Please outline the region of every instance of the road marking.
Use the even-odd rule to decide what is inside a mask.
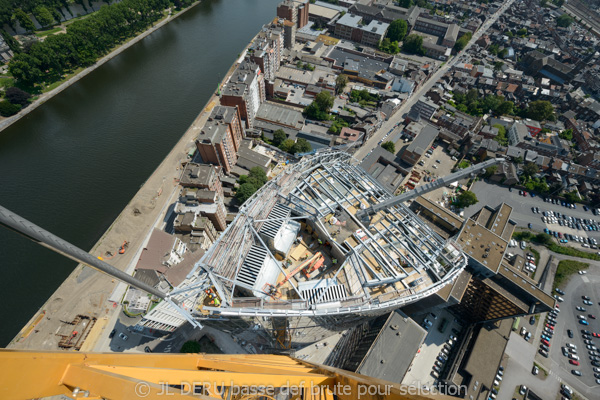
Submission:
[[[581,279],[582,279],[584,283],[589,283],[590,281],[588,277],[584,276],[583,275]]]

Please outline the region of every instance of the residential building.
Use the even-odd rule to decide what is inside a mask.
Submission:
[[[309,7],[310,3],[309,0],[285,0],[277,6],[277,16],[292,22],[295,23],[297,28],[299,29],[303,27],[308,23],[309,19]]]
[[[196,139],[196,145],[203,161],[214,165],[218,165],[222,167],[225,173],[229,173],[237,160],[237,150],[243,136],[243,130],[239,114],[237,107],[230,107],[218,106],[213,109],[209,118]]]
[[[246,58],[237,68],[223,89],[221,95],[220,103],[224,106],[238,107],[241,119],[245,120],[245,128],[251,128],[256,114],[260,105],[266,98],[264,76],[259,66]]]
[[[211,165],[191,163],[188,163],[183,170],[180,180],[180,185],[187,188],[197,188],[217,192],[221,196],[223,196],[223,189],[217,167]]]
[[[529,134],[531,137],[535,137],[541,132],[542,128],[539,122],[534,120],[528,119],[526,119],[522,121],[524,123],[528,130]]]

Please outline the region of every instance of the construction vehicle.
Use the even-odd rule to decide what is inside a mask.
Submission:
[[[121,246],[119,250],[119,254],[124,254],[128,246],[128,241],[125,240]]]

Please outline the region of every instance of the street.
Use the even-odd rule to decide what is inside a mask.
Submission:
[[[384,122],[378,131],[356,152],[354,156],[357,160],[361,160],[371,152],[395,126],[403,120],[403,116],[408,112],[421,96],[427,93],[448,70],[460,61],[461,56],[467,52],[472,44],[476,42],[508,7],[512,4],[514,0],[507,0],[500,9],[485,22],[475,33],[472,38],[462,51],[455,55],[452,59],[442,66],[425,82],[402,104],[398,110],[388,121]]]

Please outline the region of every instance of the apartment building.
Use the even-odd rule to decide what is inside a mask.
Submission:
[[[386,34],[389,24],[379,21],[373,20],[367,24],[363,23],[362,17],[348,13],[343,16],[336,22],[335,27],[334,35],[339,38],[349,40],[373,47],[377,47]]]
[[[245,128],[251,128],[257,111],[260,105],[266,98],[264,76],[259,66],[247,58],[240,64],[223,89],[221,95],[221,104],[225,106],[234,107],[238,107],[241,119],[245,121]]]

